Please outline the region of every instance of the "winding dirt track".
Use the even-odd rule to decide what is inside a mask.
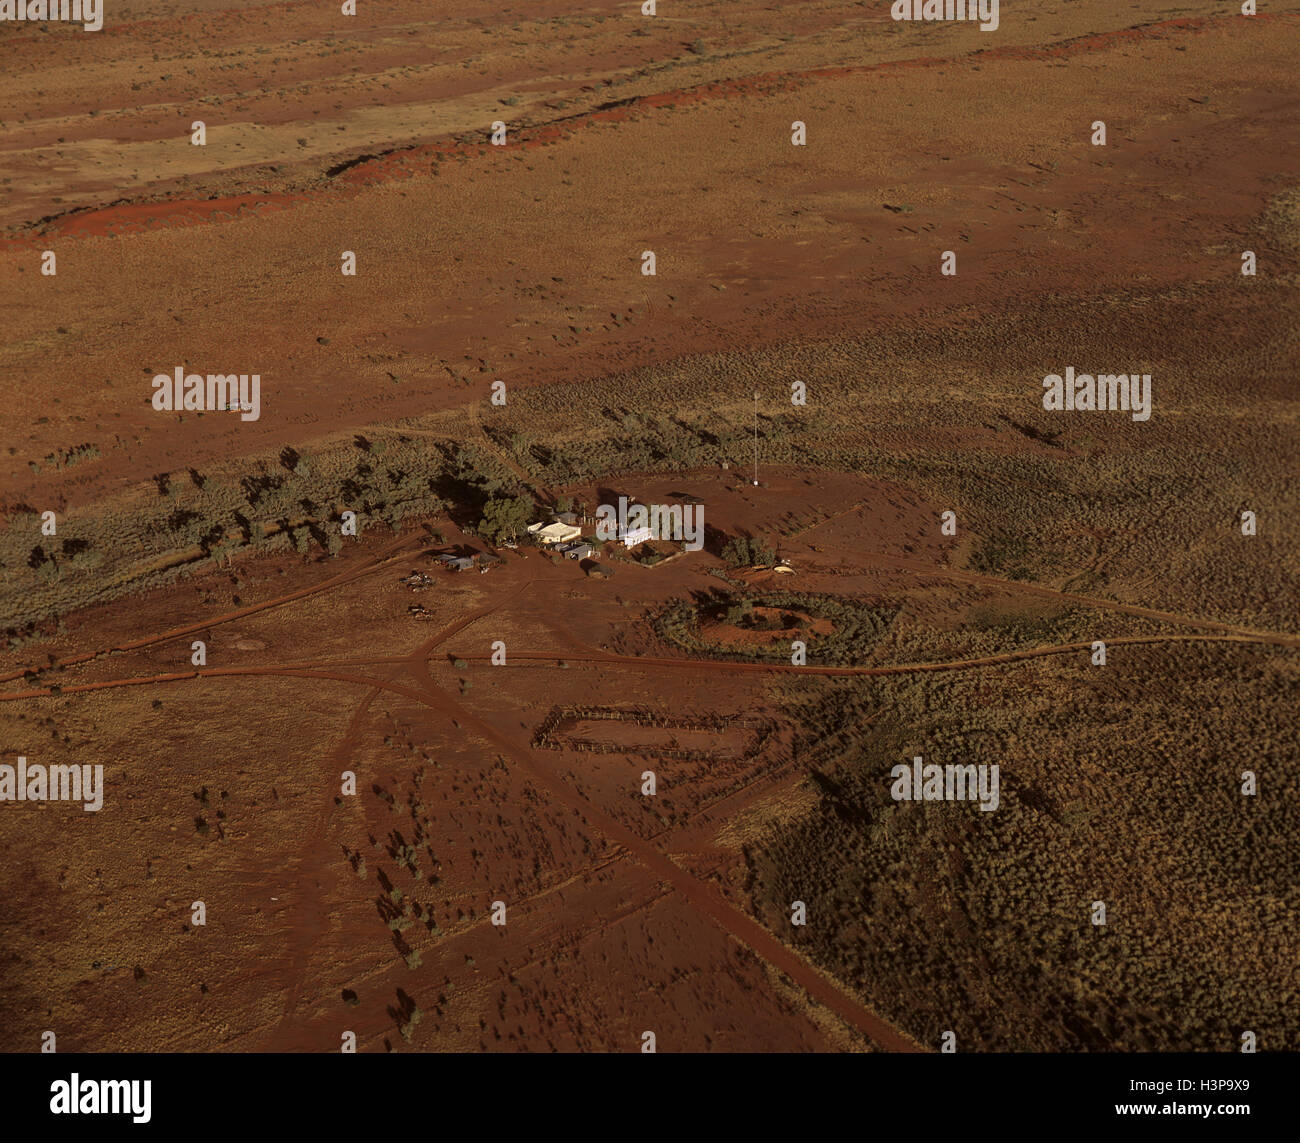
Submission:
[[[63,694],[120,687],[228,676],[273,676],[331,680],[371,688],[353,718],[353,727],[363,719],[375,695],[382,691],[404,696],[470,728],[523,767],[562,804],[578,812],[609,841],[666,881],[697,909],[827,1007],[882,1048],[900,1051],[919,1051],[923,1049],[781,943],[771,933],[726,900],[718,889],[693,877],[655,847],[594,806],[535,758],[531,750],[521,748],[451,698],[431,677],[427,657],[439,645],[532,587],[532,574],[514,592],[455,621],[415,647],[408,656],[378,660],[399,667],[384,680],[302,665],[213,668],[63,687]],[[300,926],[293,953],[294,970],[280,1025],[290,1021],[301,996],[314,926]],[[321,857],[326,815],[323,811],[313,835],[307,840],[308,860]],[[300,881],[306,890],[302,907],[304,915],[319,918],[319,903],[309,898],[313,885],[300,869]],[[393,682],[394,677],[408,669],[421,687],[416,689]],[[0,697],[0,701],[14,701],[39,694],[36,690]],[[351,735],[347,736],[332,762],[348,749]]]
[[[1014,592],[1055,599],[1101,610],[1109,610],[1166,623],[1222,632],[1236,641],[1300,647],[1300,635],[1251,628],[1101,598],[1086,596],[1038,585],[925,564],[881,553],[863,552],[862,559],[922,575],[954,580]],[[133,641],[57,660],[54,664],[17,669],[0,675],[0,683],[16,680],[30,672],[65,668],[97,660],[104,655],[136,650],[194,634],[339,587],[381,570],[424,541],[417,533],[397,539],[381,548],[368,563],[324,580],[318,584]],[[795,669],[825,673],[902,673],[902,668],[836,668],[804,667]],[[696,660],[658,660],[653,658],[612,656],[600,661],[630,661],[656,665],[675,665]],[[1015,654],[1020,658],[1087,648],[1091,644],[1076,644]],[[1145,641],[1170,641],[1176,637],[1122,637],[1104,642],[1118,644]],[[955,661],[948,666],[985,665],[1007,660],[997,657]],[[392,659],[338,660],[341,665],[367,665],[400,661],[399,657]],[[202,675],[202,671],[155,678],[159,681]],[[15,697],[49,694],[49,690],[34,688]],[[779,665],[752,665],[750,669],[778,669]],[[917,665],[915,669],[944,669],[943,665]],[[129,685],[132,680],[119,680],[114,684],[98,684],[94,686]],[[535,654],[534,658],[578,657]],[[65,694],[85,687],[62,687]],[[468,660],[483,656],[461,655]],[[309,663],[302,666],[313,667],[323,664]],[[0,695],[0,701],[15,696]],[[1198,641],[1203,637],[1182,637]]]
[[[332,770],[351,752],[359,728],[378,694],[390,693],[407,698],[476,733],[538,781],[560,803],[576,811],[611,843],[671,886],[696,909],[880,1047],[898,1051],[924,1051],[921,1046],[870,1009],[862,1000],[823,974],[731,902],[714,885],[689,874],[651,841],[640,837],[579,794],[530,749],[517,744],[454,699],[432,678],[428,658],[437,647],[518,597],[551,571],[538,561],[528,561],[524,579],[513,591],[455,620],[402,655],[367,658],[326,659],[270,665],[206,668],[64,686],[57,692],[64,694],[220,677],[275,676],[339,682],[368,689],[330,761]],[[876,676],[974,669],[1045,657],[1090,652],[1091,642],[1041,647],[957,660],[874,666],[838,667],[618,655],[583,646],[570,638],[578,652],[512,652],[506,662],[541,663],[567,660],[628,666],[729,673],[797,672],[841,676]],[[306,983],[311,949],[321,923],[320,872],[329,859],[327,841],[329,809],[326,798],[314,828],[305,841],[299,877],[303,923],[294,927],[291,978],[276,1035],[288,1035]],[[1087,605],[1233,632],[1227,634],[1123,636],[1106,641],[1108,647],[1200,642],[1292,647],[1300,644],[1300,636],[1235,630],[1226,625],[970,574],[920,566],[890,557],[874,557],[926,575],[938,574],[1076,600]],[[312,586],[196,623],[148,636],[111,650],[123,651],[147,647],[342,586],[382,568],[421,539],[417,533],[383,546],[368,563]],[[26,701],[55,693],[48,687],[0,694],[0,702]],[[352,673],[348,668],[391,667],[384,678]],[[59,664],[66,666],[95,660],[101,652],[70,657]],[[485,662],[490,655],[460,654],[467,661]],[[411,686],[395,681],[405,674],[417,685]],[[19,671],[3,677],[5,682],[22,676]]]
[[[67,693],[227,676],[273,676],[328,680],[369,688],[331,762],[338,763],[350,750],[355,731],[380,692],[392,693],[410,699],[472,730],[520,765],[564,805],[575,810],[611,842],[676,889],[694,907],[879,1046],[896,1051],[920,1051],[921,1047],[779,941],[774,935],[728,901],[716,887],[689,874],[659,849],[595,807],[538,759],[533,751],[519,746],[457,702],[435,682],[429,670],[429,656],[434,649],[533,586],[531,575],[512,594],[467,614],[420,643],[406,656],[207,669],[77,685],[63,689]],[[953,661],[874,667],[817,667],[626,656],[595,652],[566,658],[592,662],[720,671],[786,671],[838,675],[881,675],[978,668],[1046,656],[1090,651],[1091,643],[1077,643]],[[1108,645],[1147,645],[1171,642],[1295,645],[1293,636],[1166,635],[1113,638]],[[281,1027],[293,1019],[304,985],[314,926],[295,927],[294,968],[281,1019]],[[324,808],[306,845],[309,856],[321,862],[328,814]],[[385,679],[346,673],[332,667],[366,665],[395,667]],[[536,662],[557,661],[556,654],[515,652],[510,659]],[[16,701],[50,693],[49,689],[0,695],[0,701]],[[304,915],[319,918],[319,902],[310,898],[310,885],[302,903]],[[393,681],[407,671],[414,677],[418,689]],[[485,661],[489,656],[462,655],[467,660]]]
[[[592,650],[577,653],[511,652],[505,666],[513,660],[587,662],[672,668],[691,668],[741,673],[764,672],[784,672],[838,676],[881,676],[946,671],[991,666],[1043,657],[1091,651],[1093,644],[1089,641],[1027,649],[971,658],[878,666],[830,666],[682,658],[623,655]],[[1209,635],[1170,635],[1124,636],[1102,641],[1108,648],[1123,645],[1147,645],[1174,642],[1202,642],[1299,646],[1300,638],[1285,636]],[[458,653],[457,657],[469,661],[485,661],[491,659],[489,654]]]
[[[980,668],[1051,656],[1092,652],[1092,642],[1075,642],[962,659],[875,666],[832,666],[626,655],[589,649],[577,652],[510,652],[505,667],[518,660],[529,662],[583,662],[676,669],[740,673],[792,673],[837,676],[886,676]],[[326,679],[381,688],[416,699],[420,692],[369,677],[345,674],[331,668],[346,666],[424,665],[423,644],[407,656],[313,661],[272,665],[212,668],[115,679],[60,687],[58,693],[65,695],[107,689],[226,676],[274,675]],[[1300,646],[1300,637],[1277,635],[1172,635],[1124,636],[1101,640],[1107,647],[1175,643],[1229,643],[1251,645]],[[441,642],[498,608],[491,606],[455,622],[436,642]],[[0,694],[0,702],[18,701],[54,694],[49,687]],[[470,662],[490,661],[491,654],[457,652],[454,657]]]
[[[1118,601],[1088,596],[1020,581],[1002,579],[956,569],[938,568],[881,553],[862,553],[861,558],[867,561],[921,574],[1059,600],[1084,606],[1127,614],[1173,624],[1198,627],[1237,635],[1257,637],[1261,641],[1278,641],[1285,645],[1300,646],[1300,636],[1245,627],[1220,621],[1191,617]]]

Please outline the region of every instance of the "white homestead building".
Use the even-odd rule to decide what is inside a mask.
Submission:
[[[540,544],[551,545],[570,542],[581,537],[581,530],[578,526],[556,521],[549,524],[533,524],[528,527],[529,532]]]

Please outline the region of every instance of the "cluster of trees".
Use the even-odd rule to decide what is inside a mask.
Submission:
[[[53,467],[57,470],[70,467],[85,460],[98,458],[101,454],[99,447],[91,443],[84,443],[79,445],[67,448],[59,448],[55,451],[46,455],[41,463],[29,460],[29,466],[34,473],[40,473],[42,464]]]
[[[692,600],[672,600],[648,618],[656,635],[697,655],[726,659],[788,661],[789,647],[783,644],[739,646],[714,640],[700,622],[700,615],[712,615],[731,625],[756,630],[803,629],[810,645],[810,661],[828,665],[854,665],[873,655],[889,632],[900,609],[896,604],[877,604],[867,600],[797,592],[771,592],[753,595],[715,590],[710,593],[697,593]],[[815,634],[808,630],[813,619],[830,620],[829,631],[822,625]]]
[[[748,567],[775,564],[777,557],[776,550],[771,544],[761,538],[749,536],[737,536],[730,540],[722,549],[721,558],[732,567]]]
[[[722,613],[723,621],[728,625],[757,630],[787,630],[806,626],[808,621],[807,616],[791,611],[781,611],[775,615],[755,610],[755,600],[751,597],[742,597],[735,602],[727,606]]]
[[[490,543],[497,543],[507,540],[515,540],[525,532],[536,511],[536,507],[531,497],[525,494],[511,495],[501,491],[489,496],[484,503],[481,517],[477,526],[477,533]]]

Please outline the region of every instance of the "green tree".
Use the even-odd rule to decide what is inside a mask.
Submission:
[[[482,517],[478,526],[478,533],[491,543],[513,539],[526,530],[534,509],[533,501],[525,495],[511,496],[495,494],[485,502]]]
[[[721,555],[725,562],[734,567],[741,567],[773,564],[776,559],[776,552],[768,542],[754,537],[738,536],[728,542],[723,549]]]

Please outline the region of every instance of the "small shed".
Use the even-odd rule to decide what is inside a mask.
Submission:
[[[653,539],[652,529],[647,525],[642,525],[634,528],[626,528],[620,533],[619,538],[626,547],[631,548]]]
[[[597,558],[596,550],[590,542],[582,541],[565,546],[564,554],[567,558],[578,560],[593,558]]]

